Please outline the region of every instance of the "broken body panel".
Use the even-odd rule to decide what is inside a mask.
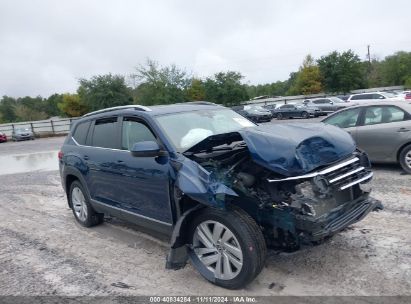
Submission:
[[[240,207],[249,213],[262,228],[267,244],[277,247],[298,248],[302,243],[319,241],[360,220],[377,206],[377,201],[369,197],[370,190],[364,184],[371,180],[372,174],[367,156],[357,149],[350,135],[338,128],[322,124],[292,124],[288,125],[262,126],[247,128],[234,132],[210,136],[187,150],[176,160],[178,167],[175,186],[182,195],[204,205],[223,209],[232,204]],[[180,236],[181,223],[190,212],[181,216],[174,230],[172,242],[172,251],[168,258],[168,267],[173,268],[173,259],[177,262],[175,251],[185,245]]]

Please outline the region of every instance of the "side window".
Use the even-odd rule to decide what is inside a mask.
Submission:
[[[357,100],[361,99],[361,95],[355,95],[351,97],[351,100]]]
[[[371,94],[373,95],[372,99],[385,99],[385,97],[383,95],[379,94]]]
[[[390,106],[386,107],[384,107],[382,122],[385,123],[395,122],[404,120],[406,115],[404,111],[396,107]]]
[[[122,137],[122,150],[130,150],[135,143],[143,141],[156,141],[156,138],[149,128],[145,124],[138,120],[134,118],[123,118]]]
[[[318,100],[314,100],[313,103],[316,104],[322,104],[322,100],[320,99]]]
[[[356,109],[352,109],[346,110],[332,116],[328,119],[324,121],[327,124],[329,124],[343,128],[354,127],[355,127],[361,110],[361,108],[354,108]]]
[[[96,147],[111,148],[113,149],[118,148],[116,142],[117,144],[117,117],[111,117],[109,118],[99,119],[95,121],[94,129],[91,142],[91,145]]]
[[[369,125],[378,124],[382,122],[383,112],[383,107],[368,107],[365,112],[364,126],[365,125]]]
[[[78,144],[83,145],[85,145],[86,141],[87,135],[91,121],[85,121],[87,122],[82,122],[77,125],[72,136]]]

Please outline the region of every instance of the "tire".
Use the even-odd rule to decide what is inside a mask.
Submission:
[[[307,119],[309,116],[310,115],[306,112],[302,112],[301,116],[303,119]]]
[[[281,113],[278,113],[276,116],[277,119],[280,120],[284,117],[283,116]]]
[[[411,174],[411,144],[406,146],[401,150],[401,151],[399,155],[399,161],[401,166],[406,173]]]
[[[91,227],[99,224],[103,222],[104,218],[104,214],[96,213],[90,204],[87,196],[83,186],[80,182],[76,180],[76,181],[72,182],[70,186],[69,195],[69,203],[72,209],[74,216],[78,223],[85,227]]]
[[[260,228],[254,220],[246,213],[240,209],[230,209],[226,211],[217,210],[217,209],[206,208],[199,212],[190,224],[190,258],[194,267],[198,270],[203,277],[214,284],[229,289],[238,289],[243,287],[252,281],[261,271],[264,265],[267,250],[264,238]]]

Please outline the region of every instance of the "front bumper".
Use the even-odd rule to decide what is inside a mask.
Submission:
[[[382,205],[379,201],[369,197],[367,193],[367,198],[361,197],[354,201],[351,201],[337,207],[326,214],[318,218],[302,215],[296,215],[296,229],[298,232],[298,237],[302,243],[309,243],[319,241],[327,237],[334,235],[348,226],[362,220],[369,212]]]

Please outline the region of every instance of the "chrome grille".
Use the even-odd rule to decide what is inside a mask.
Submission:
[[[339,190],[343,190],[348,188],[356,184],[369,181],[372,178],[373,174],[372,172],[368,170],[360,164],[360,160],[357,156],[347,161],[342,162],[334,166],[325,169],[320,171],[320,175],[324,176],[330,185],[339,189]]]

